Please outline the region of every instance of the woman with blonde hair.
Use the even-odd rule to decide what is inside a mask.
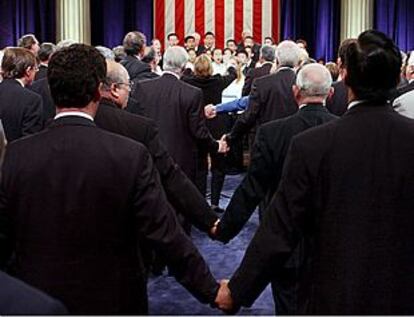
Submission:
[[[208,104],[217,104],[221,103],[222,92],[227,87],[237,78],[237,72],[232,64],[227,71],[228,74],[224,76],[218,74],[213,75],[212,59],[206,54],[201,54],[195,61],[193,74],[183,76],[181,79],[189,84],[199,88],[203,91],[204,101],[203,107]],[[211,204],[213,209],[217,212],[223,211],[219,207],[220,194],[224,183],[225,173],[224,174],[225,162],[224,155],[210,152],[211,162],[211,171],[212,175],[211,184]],[[207,162],[208,149],[200,149],[200,154],[198,167],[196,184],[203,195],[206,195],[207,183],[208,161]],[[228,114],[221,114],[206,123],[214,138],[219,139],[226,133],[226,129],[228,125],[229,118]]]

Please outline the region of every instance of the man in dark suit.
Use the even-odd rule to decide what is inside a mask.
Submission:
[[[195,181],[198,153],[198,146],[208,146],[212,151],[216,151],[224,152],[226,147],[225,142],[214,140],[211,135],[205,123],[202,94],[201,90],[181,81],[180,76],[188,60],[188,55],[184,48],[180,47],[172,47],[167,49],[164,55],[164,73],[160,78],[141,82],[131,96],[138,101],[137,108],[128,107],[127,110],[133,113],[141,113],[138,109],[142,109],[144,115],[149,117],[155,121],[159,129],[161,139],[167,150],[191,180]]]
[[[261,63],[261,67],[255,68],[250,69],[247,74],[243,88],[242,92],[242,96],[249,96],[253,82],[257,79],[265,76],[270,74],[273,64],[275,60],[275,51],[274,47],[270,46],[263,46],[260,50],[260,55],[259,62]]]
[[[297,113],[289,117],[267,123],[260,127],[257,134],[251,157],[251,162],[246,176],[235,192],[217,228],[216,235],[217,239],[226,243],[239,233],[260,202],[266,207],[278,187],[286,154],[292,138],[301,132],[313,127],[330,121],[336,118],[334,115],[330,114],[323,104],[332,90],[331,86],[332,82],[329,71],[323,66],[315,63],[307,65],[299,72],[296,83],[293,87],[295,98],[300,109]],[[297,251],[296,256],[289,261],[273,280],[272,287],[278,315],[295,314],[297,309],[296,305],[298,272],[302,265],[301,252]]]
[[[412,272],[414,239],[412,227],[414,222],[414,197],[411,190],[414,185],[414,145],[414,121],[398,114],[387,101],[390,90],[396,87],[399,81],[401,62],[400,50],[385,34],[371,30],[360,34],[357,44],[351,44],[346,54],[346,73],[345,82],[350,90],[351,102],[346,113],[342,118],[304,132],[293,139],[286,160],[281,182],[260,226],[248,249],[241,265],[232,278],[227,289],[224,281],[217,301],[223,309],[236,308],[240,305],[250,306],[268,283],[272,273],[284,264],[303,236],[308,246],[310,265],[303,278],[305,289],[300,295],[300,314],[331,315],[385,314],[396,315],[409,315],[414,313],[413,293],[414,279]]]
[[[62,303],[50,297],[44,293],[28,285],[23,282],[12,277],[3,272],[0,271],[0,314],[5,315],[58,315],[67,314],[67,310]]]
[[[162,184],[168,199],[171,204],[179,214],[183,215],[200,230],[205,232],[209,232],[219,218],[212,212],[206,201],[193,184],[174,161],[162,144],[158,134],[158,129],[153,120],[121,110],[127,106],[129,87],[129,78],[128,74],[123,66],[113,61],[107,61],[107,74],[102,92],[102,97],[95,119],[97,126],[106,130],[131,138],[145,145],[149,151],[160,176]]]
[[[106,76],[106,63],[97,49],[86,45],[75,44],[54,54],[49,65],[48,78],[52,96],[59,111],[50,127],[41,133],[9,144],[4,162],[0,196],[0,228],[11,228],[12,232],[0,233],[13,248],[16,255],[14,270],[19,278],[61,300],[72,314],[147,314],[146,276],[143,270],[142,256],[138,241],[146,240],[167,259],[171,272],[199,301],[212,304],[217,291],[217,284],[200,254],[179,225],[161,187],[158,174],[145,147],[136,141],[97,128],[93,121],[100,97],[100,88]]]
[[[123,41],[124,50],[127,55],[120,63],[125,67],[129,74],[131,81],[136,82],[147,79],[153,78],[153,75],[151,71],[151,67],[146,63],[142,62],[141,59],[144,55],[146,44],[146,39],[145,35],[138,31],[134,31],[126,34]]]
[[[344,72],[346,66],[345,63],[345,54],[350,44],[354,43],[358,40],[351,38],[343,41],[340,46],[338,53],[337,64],[340,70],[340,76],[338,81],[333,84],[334,91],[332,95],[327,99],[326,104],[327,109],[333,114],[338,116],[342,116],[346,112],[348,105],[348,89],[345,84],[343,80]]]
[[[2,68],[4,80],[0,84],[0,117],[4,127],[7,140],[10,142],[24,136],[38,132],[43,128],[42,111],[42,100],[40,96],[24,87],[30,85],[33,81],[38,68],[35,56],[29,50],[22,48],[6,48],[2,62]]]
[[[38,52],[38,58],[40,61],[39,70],[36,74],[35,77],[35,81],[39,80],[43,78],[46,78],[47,76],[48,63],[52,55],[56,50],[56,46],[52,43],[45,42],[40,45],[40,48]]]
[[[47,77],[38,80],[34,82],[33,83],[29,88],[31,90],[40,96],[41,96],[42,100],[42,105],[43,105],[42,109],[43,111],[42,116],[43,124],[46,125],[49,120],[53,119],[56,114],[56,107],[51,96],[48,82]]]
[[[239,117],[232,129],[231,133],[226,136],[228,142],[239,138],[243,135],[248,133],[253,127],[262,125],[267,122],[294,114],[297,110],[297,106],[292,91],[292,87],[295,82],[296,76],[294,68],[298,66],[300,52],[297,44],[291,41],[284,41],[279,44],[276,51],[276,57],[278,65],[278,72],[258,79],[253,84],[250,96],[249,108]]]

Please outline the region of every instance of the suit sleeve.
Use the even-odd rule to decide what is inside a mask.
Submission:
[[[218,152],[218,143],[214,139],[210,133],[206,125],[204,114],[204,109],[203,105],[202,92],[199,90],[197,90],[192,99],[190,108],[189,109],[188,120],[189,120],[188,124],[190,128],[191,133],[201,146],[206,146],[210,148],[214,152]]]
[[[25,136],[41,131],[43,128],[43,105],[42,98],[37,94],[33,96],[30,103],[29,102],[25,110],[24,115],[22,122],[22,135]]]
[[[227,88],[237,77],[237,73],[235,68],[233,67],[229,67],[228,70],[228,75],[218,77],[220,78],[220,89],[221,91]]]
[[[232,239],[238,234],[249,219],[259,203],[263,200],[270,187],[271,182],[273,178],[271,158],[264,136],[263,129],[259,129],[256,138],[252,152],[250,165],[246,175],[242,182],[236,190],[223,216],[219,225],[217,239],[226,242]]]
[[[253,79],[252,72],[253,74],[253,70],[251,68],[247,73],[245,78],[245,82],[243,87],[242,90],[242,96],[248,96],[250,93]]]
[[[208,232],[217,220],[217,217],[201,194],[181,169],[174,161],[163,145],[159,137],[157,128],[155,124],[151,124],[148,130],[148,147],[161,178],[162,183],[168,199],[175,210],[183,215],[194,225],[200,230],[204,232]]]
[[[158,175],[147,150],[142,148],[141,153],[137,156],[141,158],[135,162],[136,180],[136,189],[133,196],[136,222],[136,226],[138,231],[158,252],[164,256],[171,271],[175,278],[201,302],[213,304],[218,289],[218,285],[211,273],[207,265],[190,239],[184,232],[178,222],[173,211],[167,202],[165,195],[161,188]]]
[[[230,290],[236,306],[251,306],[270,281],[273,272],[282,267],[297,245],[305,229],[305,223],[310,224],[304,220],[308,215],[311,202],[310,193],[311,188],[307,169],[301,152],[293,140],[287,159],[280,186],[264,215],[264,219],[247,249],[241,264],[229,282]]]
[[[132,113],[143,116],[147,116],[145,112],[145,109],[140,102],[141,98],[140,96],[142,93],[141,89],[141,85],[137,82],[136,82],[129,97],[126,110],[131,113]]]
[[[11,163],[15,160],[9,158],[8,152],[7,152],[2,166],[2,170],[0,188],[0,267],[4,268],[12,253],[13,249],[13,234],[12,223],[10,215],[9,204],[9,194],[7,190],[7,183],[9,179],[9,172],[11,168]]]
[[[231,143],[232,140],[238,139],[249,132],[256,124],[257,118],[261,108],[261,104],[263,103],[262,96],[260,90],[261,89],[257,89],[256,81],[253,85],[251,93],[249,99],[249,104],[247,109],[238,119],[232,129],[232,130],[228,136],[228,140]]]

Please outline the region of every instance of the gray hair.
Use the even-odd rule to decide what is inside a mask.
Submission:
[[[279,66],[285,66],[294,67],[298,66],[298,65],[300,61],[300,48],[295,42],[287,40],[288,41],[282,41],[278,46],[276,50],[276,58],[278,62]]]
[[[260,58],[261,58],[266,61],[273,62],[275,61],[275,48],[272,46],[267,45],[263,45],[260,50]]]
[[[67,39],[65,40],[61,40],[61,41],[57,43],[56,48],[58,50],[62,49],[63,48],[71,46],[73,44],[77,44],[77,41],[71,39]]]
[[[322,65],[315,63],[304,65],[297,75],[296,86],[300,89],[303,96],[310,97],[318,97],[316,96],[324,97],[328,96],[331,88],[332,82],[332,77],[330,73],[326,67]]]
[[[95,48],[99,51],[104,58],[108,60],[115,60],[115,56],[114,52],[110,49],[106,47],[102,46],[96,46]]]
[[[189,57],[187,52],[183,47],[177,46],[172,46],[174,47],[169,47],[166,51],[164,55],[163,63],[164,67],[163,67],[165,71],[170,71],[179,74],[181,73],[188,61]]]

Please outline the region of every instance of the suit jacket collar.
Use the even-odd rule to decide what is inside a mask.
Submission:
[[[172,73],[167,71],[168,72],[164,72],[162,76],[162,77],[170,79],[179,80],[179,78],[177,77],[178,76]]]
[[[12,79],[9,78],[5,79],[4,79],[2,83],[6,84],[15,85],[19,87],[24,88],[20,82],[16,79]]]
[[[119,108],[113,101],[107,98],[103,98],[100,100],[99,107],[102,106],[107,106],[113,108]]]
[[[350,109],[345,112],[344,116],[354,115],[355,114],[365,112],[376,112],[380,111],[385,112],[393,112],[395,111],[392,106],[390,102],[380,102],[370,101],[368,100],[356,105]]]
[[[95,123],[92,121],[88,119],[82,117],[76,116],[66,116],[53,120],[49,127],[52,128],[60,127],[65,126],[81,126],[96,127]]]
[[[300,110],[299,108],[299,113],[313,111],[317,111],[324,112],[328,113],[329,112],[327,108],[321,103],[311,103],[304,105]]]

